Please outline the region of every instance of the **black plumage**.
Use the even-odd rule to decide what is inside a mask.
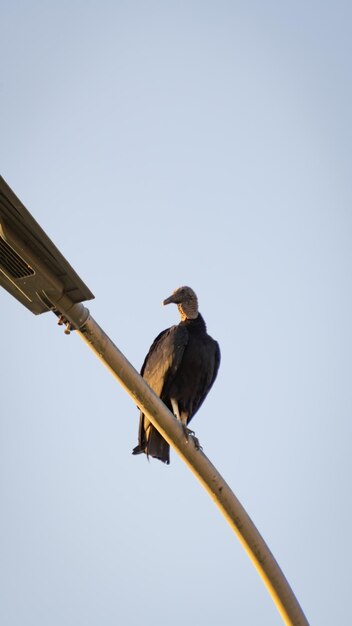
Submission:
[[[196,295],[190,287],[179,287],[170,297],[165,300],[163,304],[176,303],[181,315],[181,320],[179,324],[163,331],[156,337],[145,359],[141,370],[141,374],[145,380],[166,405],[182,423],[186,436],[188,432],[187,425],[200,407],[213,384],[217,374],[220,362],[220,351],[218,343],[207,334],[205,322],[198,310],[198,304]],[[169,464],[169,445],[145,415],[141,411],[139,430],[139,444],[133,449],[133,454],[144,453]]]

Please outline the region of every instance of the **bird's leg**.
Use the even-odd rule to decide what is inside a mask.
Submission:
[[[187,426],[187,421],[188,417],[186,413],[184,412],[182,412],[180,419],[186,441],[188,444],[190,434],[193,434],[193,431],[189,430]]]
[[[180,421],[182,426],[185,437],[187,442],[188,442],[189,434],[193,433],[187,427],[187,416],[183,411],[182,416],[180,413],[177,400],[173,398],[172,398],[170,399],[173,412],[178,421]]]
[[[193,440],[195,447],[197,450],[201,449],[198,438],[195,435],[194,431],[188,428],[187,423],[188,419],[188,415],[184,412],[182,412],[181,417],[181,422],[187,443],[189,442],[189,438],[190,436]]]
[[[187,443],[189,442],[189,438],[191,437],[194,443],[196,450],[202,450],[202,448],[197,437],[196,438],[195,433],[193,430],[189,429],[187,425],[188,415],[184,413],[182,413],[181,417],[181,421]]]
[[[173,412],[175,417],[180,421],[181,421],[177,400],[173,398],[170,399]]]
[[[197,450],[201,449],[198,438],[195,435],[194,431],[187,427],[188,415],[184,412],[180,413],[177,401],[173,398],[171,398],[171,404],[173,412],[175,416],[181,423],[181,424],[187,444],[189,441],[189,437],[191,436],[194,442],[194,444]]]

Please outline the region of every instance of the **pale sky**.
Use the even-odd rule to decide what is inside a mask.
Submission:
[[[204,450],[236,493],[277,559],[312,625],[352,624],[350,563],[352,400],[351,92],[352,6],[349,1],[244,2],[32,1],[2,0],[0,51],[0,173],[97,297],[88,306],[93,316],[138,370],[156,334],[178,321],[177,308],[160,304],[179,285],[188,284],[196,291],[209,333],[221,343],[222,364],[214,387],[192,423]],[[138,434],[138,411],[121,387],[74,333],[67,338],[51,313],[34,316],[1,289],[0,540],[0,623],[4,626],[179,626],[270,626],[283,623],[256,570],[213,503],[173,452],[170,466],[130,455]]]

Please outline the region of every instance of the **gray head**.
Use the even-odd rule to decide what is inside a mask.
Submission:
[[[171,296],[163,301],[163,304],[166,305],[172,303],[177,304],[182,320],[191,319],[196,319],[198,315],[198,302],[197,297],[195,293],[191,288],[186,286],[183,286],[176,289]]]

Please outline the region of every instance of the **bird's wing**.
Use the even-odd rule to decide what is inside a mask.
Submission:
[[[221,355],[219,346],[217,342],[208,336],[206,344],[207,345],[208,365],[206,368],[200,368],[198,383],[195,386],[192,401],[188,418],[188,423],[199,409],[203,403],[213,384],[216,378],[219,368]]]
[[[154,341],[146,357],[141,370],[141,375],[160,398],[164,386],[170,376],[174,376],[181,362],[183,354],[189,338],[188,331],[184,326],[177,325],[161,332]]]
[[[216,344],[215,349],[215,353],[214,366],[213,373],[209,388],[212,386],[216,378],[219,369],[221,357],[220,348],[218,343],[214,340],[215,344]]]

